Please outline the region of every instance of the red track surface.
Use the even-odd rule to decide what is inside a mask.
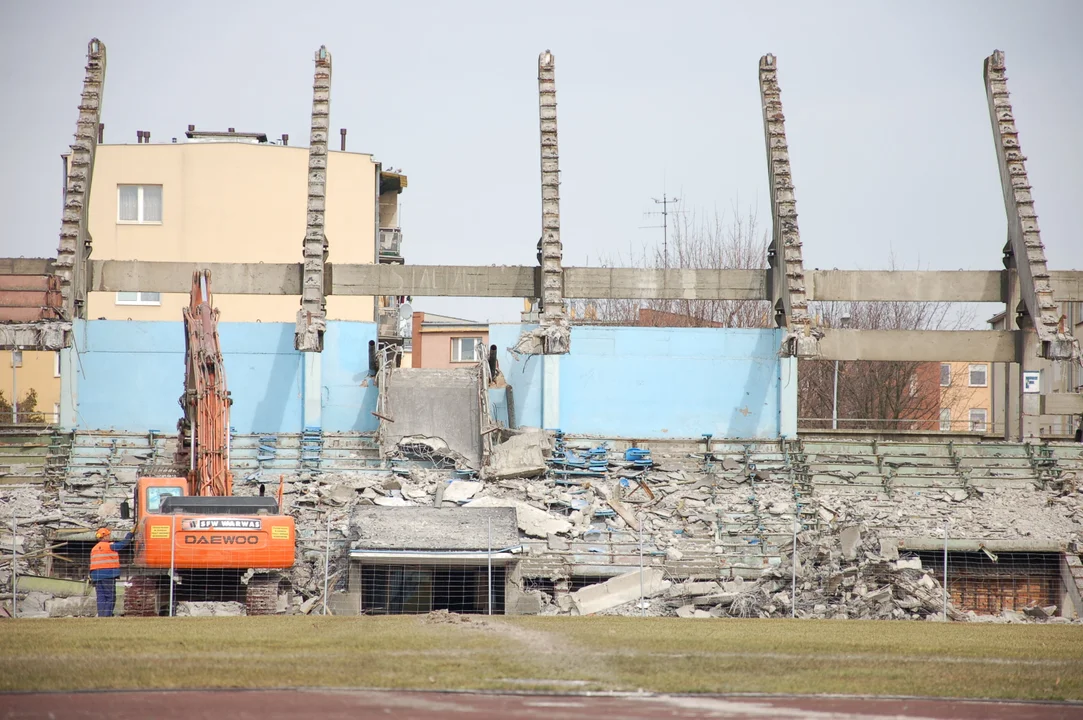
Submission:
[[[230,691],[160,691],[0,694],[0,717],[4,720],[47,718],[58,720],[85,720],[107,718],[118,720],[183,720],[222,718],[233,720],[278,720],[288,718],[316,718],[320,720],[354,720],[358,718],[388,718],[426,720],[447,718],[576,720],[670,718],[675,720],[717,718],[738,719],[823,720],[952,719],[969,720],[1047,720],[1083,717],[1083,704],[1007,703],[951,700],[777,697],[558,695],[560,696],[352,690],[300,690]]]

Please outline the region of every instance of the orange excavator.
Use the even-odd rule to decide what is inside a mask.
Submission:
[[[180,402],[184,412],[178,425],[179,439],[173,466],[155,466],[140,474],[134,493],[134,559],[130,582],[125,591],[124,615],[161,615],[179,600],[244,602],[249,615],[275,613],[282,571],[294,566],[296,537],[294,518],[281,513],[282,486],[276,498],[260,496],[234,496],[229,465],[231,399],[227,387],[218,331],[218,310],[212,307],[210,272],[194,273],[189,305],[183,312],[186,341],[186,383]],[[126,502],[121,515],[131,517],[132,509]]]

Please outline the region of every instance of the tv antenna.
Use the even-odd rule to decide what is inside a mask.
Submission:
[[[670,209],[670,205],[675,205],[680,202],[680,198],[676,197],[669,197],[664,191],[662,199],[652,198],[653,202],[657,205],[661,205],[662,211],[650,211],[643,214],[648,215],[661,215],[663,219],[663,224],[654,226],[640,226],[641,229],[646,229],[663,228],[663,253],[664,269],[668,269],[668,214],[678,214],[684,211]]]

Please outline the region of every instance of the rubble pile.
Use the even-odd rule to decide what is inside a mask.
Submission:
[[[536,594],[542,613],[672,615],[686,617],[929,618],[942,613],[942,590],[935,570],[912,566],[916,559],[892,555],[893,538],[941,536],[949,519],[951,537],[1049,540],[1083,548],[1083,495],[1069,472],[1047,489],[945,485],[884,489],[843,479],[804,487],[777,443],[746,446],[743,452],[694,452],[630,447],[617,450],[609,443],[571,440],[539,431],[520,431],[493,447],[489,464],[479,472],[435,462],[411,461],[345,472],[312,471],[286,477],[283,508],[297,520],[297,562],[290,574],[291,591],[279,598],[279,613],[308,613],[322,609],[325,577],[331,594],[343,588],[348,576],[348,554],[362,535],[357,520],[359,507],[514,507],[522,546],[523,591]],[[10,595],[12,543],[18,553],[18,574],[46,575],[50,544],[61,531],[92,530],[103,523],[123,533],[131,524],[120,519],[119,504],[131,494],[135,469],[107,467],[72,474],[53,485],[0,486],[0,592]],[[85,599],[20,592],[20,615],[39,616],[84,612]],[[796,609],[793,604],[791,548],[796,525],[798,532]],[[571,581],[586,565],[599,582],[571,591]],[[1004,620],[1031,621],[1053,612],[1034,607]],[[259,494],[260,484],[237,479],[236,494]],[[192,603],[185,614],[217,612]],[[405,526],[401,541],[404,548],[416,540]],[[18,532],[13,539],[8,521],[14,511]],[[966,619],[967,615],[949,607],[949,618]],[[274,479],[264,488],[269,496],[278,490]]]

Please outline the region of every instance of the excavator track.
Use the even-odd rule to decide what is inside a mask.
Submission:
[[[245,601],[247,615],[272,615],[277,613],[278,590],[281,578],[275,575],[252,576],[247,585]]]
[[[159,615],[159,582],[156,576],[139,575],[131,578],[124,595],[124,616],[151,617]]]

